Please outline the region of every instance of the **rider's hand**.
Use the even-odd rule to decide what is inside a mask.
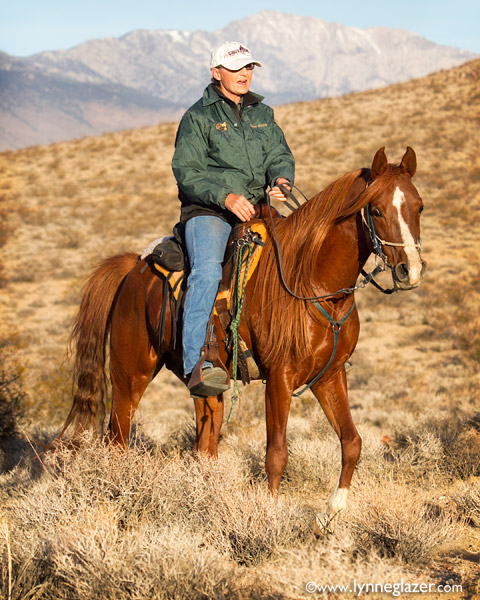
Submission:
[[[254,216],[255,210],[253,206],[244,196],[232,193],[229,193],[225,201],[225,205],[227,209],[234,213],[240,220],[244,222],[249,220]]]
[[[282,201],[286,201],[288,198],[281,190],[278,186],[278,184],[283,184],[290,192],[291,190],[290,182],[284,178],[278,178],[276,181],[276,185],[269,191],[269,195],[276,200]]]

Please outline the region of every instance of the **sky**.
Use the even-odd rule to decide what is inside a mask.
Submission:
[[[437,43],[480,53],[480,0],[402,0],[398,2],[383,0],[250,0],[205,3],[199,0],[0,0],[0,50],[14,56],[27,56],[41,51],[67,49],[93,38],[117,37],[136,29],[203,30],[212,32],[225,26],[233,21],[254,15],[262,10],[270,10],[299,15],[316,17],[327,21],[360,28],[375,26],[406,29]]]

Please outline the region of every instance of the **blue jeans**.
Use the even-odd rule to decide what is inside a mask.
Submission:
[[[185,228],[185,240],[191,269],[188,279],[188,287],[185,298],[183,318],[183,350],[184,372],[186,376],[190,374],[200,357],[200,352],[205,342],[208,324],[215,301],[222,275],[222,263],[231,229],[230,225],[219,218],[214,216],[197,216],[187,221]]]

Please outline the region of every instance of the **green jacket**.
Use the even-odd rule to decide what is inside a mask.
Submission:
[[[272,108],[262,103],[264,97],[248,92],[240,120],[227,100],[218,95],[211,83],[205,90],[203,96],[184,115],[178,128],[172,165],[173,172],[177,181],[182,210],[186,207],[212,207],[216,213],[225,213],[225,199],[230,192],[243,195],[254,204],[264,199],[266,188],[274,185],[278,177],[284,177],[293,183],[294,177],[294,159],[282,131],[275,121]]]

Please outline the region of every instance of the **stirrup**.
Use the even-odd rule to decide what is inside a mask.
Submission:
[[[228,380],[228,375],[221,367],[205,367],[202,371],[203,382],[197,378],[191,378],[188,387],[192,397],[201,397],[216,396],[228,390],[229,389]]]

